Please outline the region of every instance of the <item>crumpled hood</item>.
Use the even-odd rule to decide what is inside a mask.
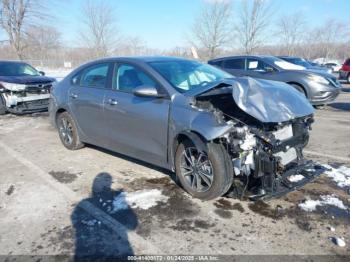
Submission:
[[[276,123],[288,121],[297,118],[313,114],[314,113],[314,109],[306,98],[299,92],[289,85],[281,82],[271,81],[267,80],[255,79],[248,77],[242,78],[235,78],[232,90],[232,94],[235,101],[239,108],[248,114],[262,122],[269,123]]]

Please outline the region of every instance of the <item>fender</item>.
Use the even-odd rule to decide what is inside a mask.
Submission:
[[[202,151],[208,153],[208,149],[207,147],[205,138],[198,134],[189,130],[187,131],[183,131],[179,133],[174,137],[173,141],[170,145],[171,148],[167,150],[169,155],[168,162],[169,168],[173,171],[175,171],[175,165],[174,160],[176,151],[178,144],[178,137],[181,136],[185,136],[193,142],[197,148],[198,148]]]
[[[183,131],[185,132],[181,132],[177,137],[180,135],[184,135],[188,137],[194,144],[198,149],[206,153],[208,153],[208,149],[206,144],[203,138],[202,138],[197,134],[193,132],[189,131]]]

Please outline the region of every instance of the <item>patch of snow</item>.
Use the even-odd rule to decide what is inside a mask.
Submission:
[[[113,203],[113,208],[111,211],[112,214],[121,210],[126,210],[132,208],[137,208],[145,210],[157,205],[160,202],[166,202],[168,199],[168,197],[163,195],[162,194],[161,190],[155,189],[150,190],[141,190],[133,192],[123,192],[114,198]]]
[[[315,172],[317,170],[313,168],[309,168],[304,171],[311,172]]]
[[[297,174],[299,175],[293,175],[288,177],[288,179],[289,181],[294,183],[297,182],[298,182],[304,179],[305,177],[303,175]]]
[[[338,237],[334,237],[330,239],[334,242],[333,243],[341,247],[345,247],[346,245],[346,244],[343,238],[341,237],[342,238]]]
[[[321,206],[330,205],[335,206],[341,209],[347,209],[347,208],[340,199],[336,197],[333,195],[327,195],[325,196],[321,196],[321,200],[308,200],[304,202],[299,204],[299,207],[303,210],[308,212],[315,211],[317,207],[317,206]]]
[[[329,165],[322,165],[327,169],[325,172],[326,175],[334,180],[340,188],[341,187],[350,186],[350,168],[349,168],[345,166],[340,166],[339,168],[335,168]]]
[[[335,231],[335,228],[331,226],[329,226],[328,229],[333,232]]]

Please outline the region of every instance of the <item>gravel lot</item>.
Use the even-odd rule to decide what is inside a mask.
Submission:
[[[87,254],[147,254],[238,255],[242,254],[259,255],[263,254],[326,255],[350,255],[350,192],[348,187],[341,188],[330,178],[324,174],[312,183],[279,199],[274,199],[267,202],[252,202],[223,198],[214,201],[204,202],[191,198],[173,182],[171,173],[112,152],[90,146],[78,151],[68,151],[61,145],[56,131],[50,126],[47,114],[35,114],[30,116],[5,115],[0,117],[0,255],[35,255],[58,254],[62,255]],[[308,157],[322,164],[329,164],[337,168],[341,166],[350,167],[350,86],[345,84],[343,92],[334,103],[317,110],[310,143],[306,151]],[[329,205],[320,206],[310,213],[303,210],[297,205],[306,200],[318,200],[325,195],[332,195],[343,202],[345,209]],[[341,248],[331,241],[331,237],[343,237],[347,245]]]

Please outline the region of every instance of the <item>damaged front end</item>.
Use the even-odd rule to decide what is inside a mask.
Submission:
[[[17,84],[14,83],[0,82],[0,93],[3,97],[6,108],[6,110],[12,113],[19,114],[38,112],[47,110],[49,102],[50,94],[50,90],[52,86],[53,82],[39,83]]]
[[[303,150],[309,140],[309,131],[313,122],[313,114],[314,110],[307,100],[289,86],[282,83],[244,78],[239,78],[232,81],[222,82],[215,87],[195,96],[192,106],[201,110],[205,110],[213,113],[219,123],[232,126],[230,131],[215,139],[215,143],[221,143],[226,149],[232,160],[234,175],[234,184],[230,193],[236,197],[248,196],[252,199],[271,197],[281,195],[307,183],[314,177],[315,173],[309,175],[307,170],[315,168],[312,162],[304,159]]]

